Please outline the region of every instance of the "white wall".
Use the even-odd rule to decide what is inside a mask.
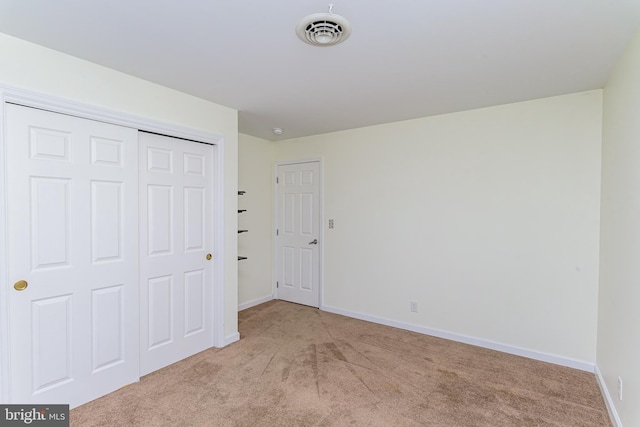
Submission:
[[[238,214],[239,228],[250,230],[238,236],[238,253],[249,258],[238,263],[238,302],[241,309],[272,298],[273,294],[273,239],[273,182],[274,178],[273,153],[273,143],[269,141],[243,134],[239,134],[239,156],[238,175],[239,189],[247,191],[245,195],[238,198],[239,209],[247,209],[246,213]]]
[[[601,239],[599,313],[597,362],[609,393],[624,426],[640,426],[640,331],[640,78],[640,31],[624,57],[615,70],[604,90],[604,118],[603,122]],[[618,399],[618,376],[622,377],[624,383],[623,400]]]
[[[594,364],[596,353],[602,90],[594,91],[284,141],[275,144],[275,161],[315,157],[324,157],[324,219],[335,219],[335,229],[329,230],[324,223],[324,293],[323,306],[431,328]],[[410,313],[411,300],[418,302],[419,313]]]
[[[5,35],[0,33],[0,84],[34,91],[44,94],[123,112],[161,121],[223,135],[224,139],[225,223],[225,250],[227,257],[225,268],[225,336],[231,337],[237,333],[237,196],[237,111],[85,61]]]

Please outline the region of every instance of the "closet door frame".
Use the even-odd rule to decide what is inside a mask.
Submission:
[[[0,265],[7,265],[8,258],[7,249],[7,230],[6,155],[5,104],[10,103],[127,127],[158,134],[210,144],[214,146],[214,192],[213,197],[216,215],[214,223],[214,275],[213,294],[211,304],[213,308],[213,342],[215,347],[222,347],[227,344],[224,333],[224,271],[225,257],[224,244],[225,240],[224,227],[224,142],[223,136],[117,111],[8,86],[0,85]],[[9,355],[8,294],[10,287],[7,268],[0,268],[0,402],[8,402],[10,390],[9,377],[10,362]]]

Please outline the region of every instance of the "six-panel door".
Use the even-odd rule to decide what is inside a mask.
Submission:
[[[319,267],[320,227],[320,191],[319,162],[310,162],[281,165],[277,167],[277,232],[276,243],[278,298],[284,300],[319,308],[319,295],[320,271]]]
[[[139,371],[137,243],[138,227],[137,207],[138,173],[137,130],[15,105],[6,104],[7,139],[8,275],[10,283],[24,281],[27,286],[24,290],[10,289],[9,314],[10,356],[10,399],[16,403],[67,403],[74,407],[137,380]]]
[[[213,312],[211,303],[213,290],[213,261],[207,257],[213,249],[213,146],[180,139],[141,132],[139,138],[140,176],[140,265],[141,331],[140,335],[141,357],[141,376],[213,346]]]

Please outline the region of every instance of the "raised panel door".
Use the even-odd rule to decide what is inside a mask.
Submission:
[[[139,378],[137,261],[138,255],[137,239],[129,238],[138,234],[137,207],[137,130],[9,104],[6,108],[7,137],[8,275],[11,284],[24,279],[28,284],[25,290],[9,290],[9,331],[10,401],[16,403],[66,403],[74,407],[135,381]]]
[[[213,262],[206,257],[213,249],[213,146],[186,140],[141,132],[140,138],[140,261],[141,311],[141,374],[146,374],[213,346],[213,315],[212,304],[213,282]]]
[[[278,176],[276,194],[277,204],[277,233],[276,248],[277,294],[280,299],[311,306],[319,307],[320,295],[319,289],[320,279],[319,255],[320,251],[320,167],[319,162],[306,162],[278,166],[277,171]]]

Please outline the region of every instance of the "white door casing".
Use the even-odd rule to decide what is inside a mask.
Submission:
[[[321,238],[320,161],[276,165],[276,172],[276,266],[277,298],[284,300],[315,307],[320,307],[320,258],[322,243]]]
[[[137,130],[129,128],[15,105],[6,104],[6,166],[8,277],[10,284],[24,279],[29,285],[22,292],[9,288],[8,338],[9,395],[7,400],[13,403],[67,403],[74,407],[139,379],[137,240],[130,237],[138,234],[137,205]]]
[[[213,234],[214,216],[213,187],[214,183],[213,146],[181,139],[141,132],[139,137],[140,181],[140,324],[141,376],[213,346],[213,299],[214,261],[207,258],[207,254],[213,254],[214,245]]]

